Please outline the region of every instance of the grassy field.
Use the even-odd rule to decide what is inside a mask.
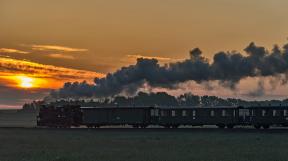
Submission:
[[[279,161],[288,161],[288,130],[275,129],[271,130],[239,129],[194,128],[190,129],[185,128],[177,129],[109,129],[105,128],[101,129],[87,129],[83,128],[77,129],[46,129],[32,128],[36,126],[36,117],[37,113],[25,112],[9,111],[0,111],[0,140],[0,161],[100,161],[187,161]]]
[[[118,129],[47,129],[25,128],[0,128],[0,161],[85,161],[140,161],[233,161],[288,161],[288,132],[284,130],[270,130],[238,129],[228,130],[199,128],[201,129]]]
[[[0,110],[0,127],[35,127],[36,125],[36,118],[38,114],[37,112],[26,111],[10,110]]]

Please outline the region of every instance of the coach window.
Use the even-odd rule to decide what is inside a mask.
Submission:
[[[266,110],[262,110],[262,116],[265,116],[266,114]]]
[[[215,116],[215,114],[214,110],[211,110],[210,112],[210,116],[213,117]]]
[[[156,116],[160,115],[159,114],[159,110],[157,109],[155,109],[154,114]]]
[[[165,116],[165,111],[163,110],[161,110],[161,116]]]
[[[225,117],[226,115],[226,111],[224,110],[222,110],[222,117]]]
[[[245,110],[245,116],[250,116],[250,112],[247,108],[247,110]]]
[[[175,117],[176,115],[176,114],[175,110],[172,110],[171,113],[172,117]]]
[[[193,117],[197,116],[196,115],[196,111],[194,109],[192,112]]]
[[[286,116],[287,116],[287,110],[284,110],[284,111],[283,115]]]
[[[273,110],[273,116],[277,116],[277,111],[275,110]]]
[[[151,109],[150,115],[153,116],[154,116],[154,109]]]
[[[182,112],[182,116],[187,116],[187,114],[186,110],[183,110]]]

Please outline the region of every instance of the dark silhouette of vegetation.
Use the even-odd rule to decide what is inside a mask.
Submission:
[[[288,105],[288,99],[282,100],[276,100],[254,101],[249,101],[240,99],[232,98],[228,98],[226,99],[215,96],[210,96],[206,95],[202,96],[195,95],[191,93],[186,93],[176,97],[168,94],[165,92],[150,93],[140,92],[133,97],[117,96],[98,99],[68,99],[61,99],[54,102],[50,102],[51,104],[62,105],[66,104],[86,106],[88,107],[103,106],[101,107],[110,106],[114,106],[118,107],[131,106],[135,107],[146,106],[160,106],[173,107],[177,106],[181,107],[186,106],[227,106],[275,106]]]
[[[43,104],[49,103],[58,106],[70,104],[71,105],[79,105],[87,107],[93,107],[102,106],[100,107],[113,106],[119,107],[130,106],[136,107],[145,106],[158,106],[173,107],[177,106],[181,107],[186,106],[186,107],[197,106],[213,106],[211,107],[218,106],[281,106],[288,105],[288,99],[280,100],[249,101],[233,98],[228,98],[226,99],[215,96],[210,96],[206,95],[202,96],[195,95],[191,93],[186,93],[176,97],[168,94],[165,92],[150,93],[140,92],[133,97],[118,96],[103,98],[91,99],[71,99],[73,98],[65,99],[60,99],[52,102],[38,101],[34,101],[31,103],[27,103],[23,105],[23,111],[36,111],[40,109]]]

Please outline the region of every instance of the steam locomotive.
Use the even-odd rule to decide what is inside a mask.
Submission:
[[[128,125],[137,128],[145,128],[152,125],[162,126],[166,128],[176,128],[182,125],[198,126],[209,125],[215,125],[221,128],[232,128],[239,125],[244,126],[253,126],[257,129],[263,128],[266,129],[272,126],[288,126],[288,106],[257,106],[245,107],[241,106],[235,107],[83,107],[75,105],[67,105],[58,107],[46,105],[41,108],[38,116],[37,117],[37,126],[43,127],[66,128],[84,126],[91,128],[98,128],[102,126],[106,126],[113,125],[113,126]]]

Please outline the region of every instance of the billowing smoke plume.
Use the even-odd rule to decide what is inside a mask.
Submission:
[[[176,88],[178,83],[181,83],[192,80],[198,83],[218,80],[222,86],[233,89],[241,79],[249,77],[257,77],[276,76],[288,73],[288,44],[281,49],[276,45],[271,52],[267,51],[264,47],[259,47],[252,43],[243,50],[248,54],[245,56],[235,52],[220,52],[214,55],[213,62],[209,63],[208,59],[202,56],[201,50],[197,48],[192,50],[190,53],[190,59],[185,60],[180,62],[172,63],[161,66],[156,59],[147,59],[141,58],[137,59],[137,63],[120,69],[113,73],[109,73],[105,78],[95,78],[95,84],[92,85],[85,82],[79,83],[67,83],[60,89],[51,93],[52,96],[57,97],[73,97],[84,96],[88,97],[92,96],[99,97],[110,96],[118,94],[124,91],[134,92],[145,83],[152,87]]]

